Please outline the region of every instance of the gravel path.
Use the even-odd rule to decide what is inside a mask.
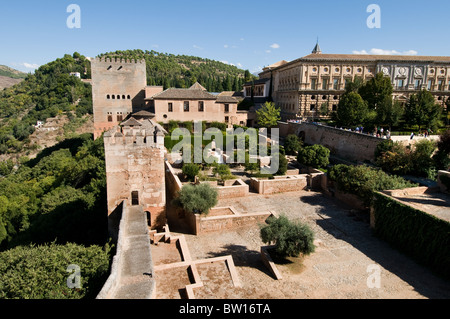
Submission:
[[[285,214],[290,220],[298,220],[309,224],[314,231],[318,245],[314,253],[299,260],[277,266],[284,279],[276,281],[263,264],[260,255],[260,248],[263,244],[260,239],[258,226],[237,229],[230,231],[197,236],[185,235],[193,259],[200,259],[231,254],[242,282],[242,288],[231,287],[226,274],[219,266],[202,272],[202,278],[207,288],[197,293],[197,298],[260,299],[297,299],[310,298],[345,299],[349,298],[366,299],[385,299],[398,298],[402,299],[443,298],[450,298],[450,283],[432,274],[428,269],[421,266],[372,235],[366,215],[362,216],[319,193],[302,191],[266,196],[253,194],[242,199],[221,200],[218,206],[232,206],[242,212],[249,212],[273,210],[280,214]],[[378,268],[380,276],[380,288],[368,288],[368,277],[377,273]],[[220,273],[224,281],[222,286],[217,279]]]

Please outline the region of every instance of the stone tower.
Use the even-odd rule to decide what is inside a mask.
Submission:
[[[165,157],[164,136],[167,132],[158,124],[148,119],[139,121],[132,117],[130,119],[111,129],[104,134],[105,155],[107,187],[108,216],[125,200],[129,206],[141,205],[150,215],[151,228],[159,228],[165,224],[166,220],[165,208],[166,204],[165,183]]]
[[[145,92],[145,88],[147,83],[146,76],[146,65],[145,60],[133,60],[123,59],[97,58],[91,61],[92,77],[92,91],[94,122],[94,138],[98,138],[101,134],[122,122],[131,113],[139,110],[144,106]]]

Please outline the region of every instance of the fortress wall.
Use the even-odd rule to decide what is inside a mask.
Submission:
[[[306,144],[314,145],[315,144],[319,144],[329,148],[332,154],[344,159],[352,161],[374,161],[375,151],[378,144],[384,140],[369,135],[353,132],[331,127],[308,123],[288,123],[290,127],[286,129],[284,124],[280,125],[284,128],[280,132],[281,137],[281,132],[290,134],[294,134],[302,138]]]

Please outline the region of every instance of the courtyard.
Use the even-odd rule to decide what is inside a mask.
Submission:
[[[373,235],[369,225],[369,218],[318,192],[299,191],[267,196],[250,193],[248,197],[219,200],[218,207],[231,207],[245,213],[272,210],[280,215],[284,214],[290,219],[306,223],[315,231],[316,251],[310,255],[302,258],[291,258],[276,265],[283,278],[277,281],[263,263],[260,254],[260,248],[265,245],[260,238],[258,225],[205,234],[197,236],[188,234],[179,229],[171,228],[172,235],[184,235],[193,261],[229,255],[232,256],[240,282],[239,287],[233,286],[225,264],[219,262],[203,263],[199,269],[199,274],[205,286],[194,289],[196,298],[221,299],[376,299],[430,299],[450,298],[450,283],[435,275],[428,269],[418,264]],[[184,298],[183,288],[190,280],[187,274],[183,282],[178,278],[171,289],[170,281],[179,276],[178,270],[175,276],[169,272],[157,279],[157,298],[166,299]],[[177,251],[173,246],[170,255],[160,254],[153,254],[155,265],[164,262],[178,261]],[[370,288],[367,283],[369,276],[374,274],[373,269],[378,269],[380,276],[380,288]],[[181,269],[184,274],[187,269]]]

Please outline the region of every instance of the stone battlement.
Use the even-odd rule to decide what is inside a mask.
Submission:
[[[113,64],[118,64],[116,65],[122,64],[120,65],[127,64],[146,64],[145,59],[138,60],[136,59],[116,58],[103,57],[101,58],[95,58],[92,62],[98,63]]]

